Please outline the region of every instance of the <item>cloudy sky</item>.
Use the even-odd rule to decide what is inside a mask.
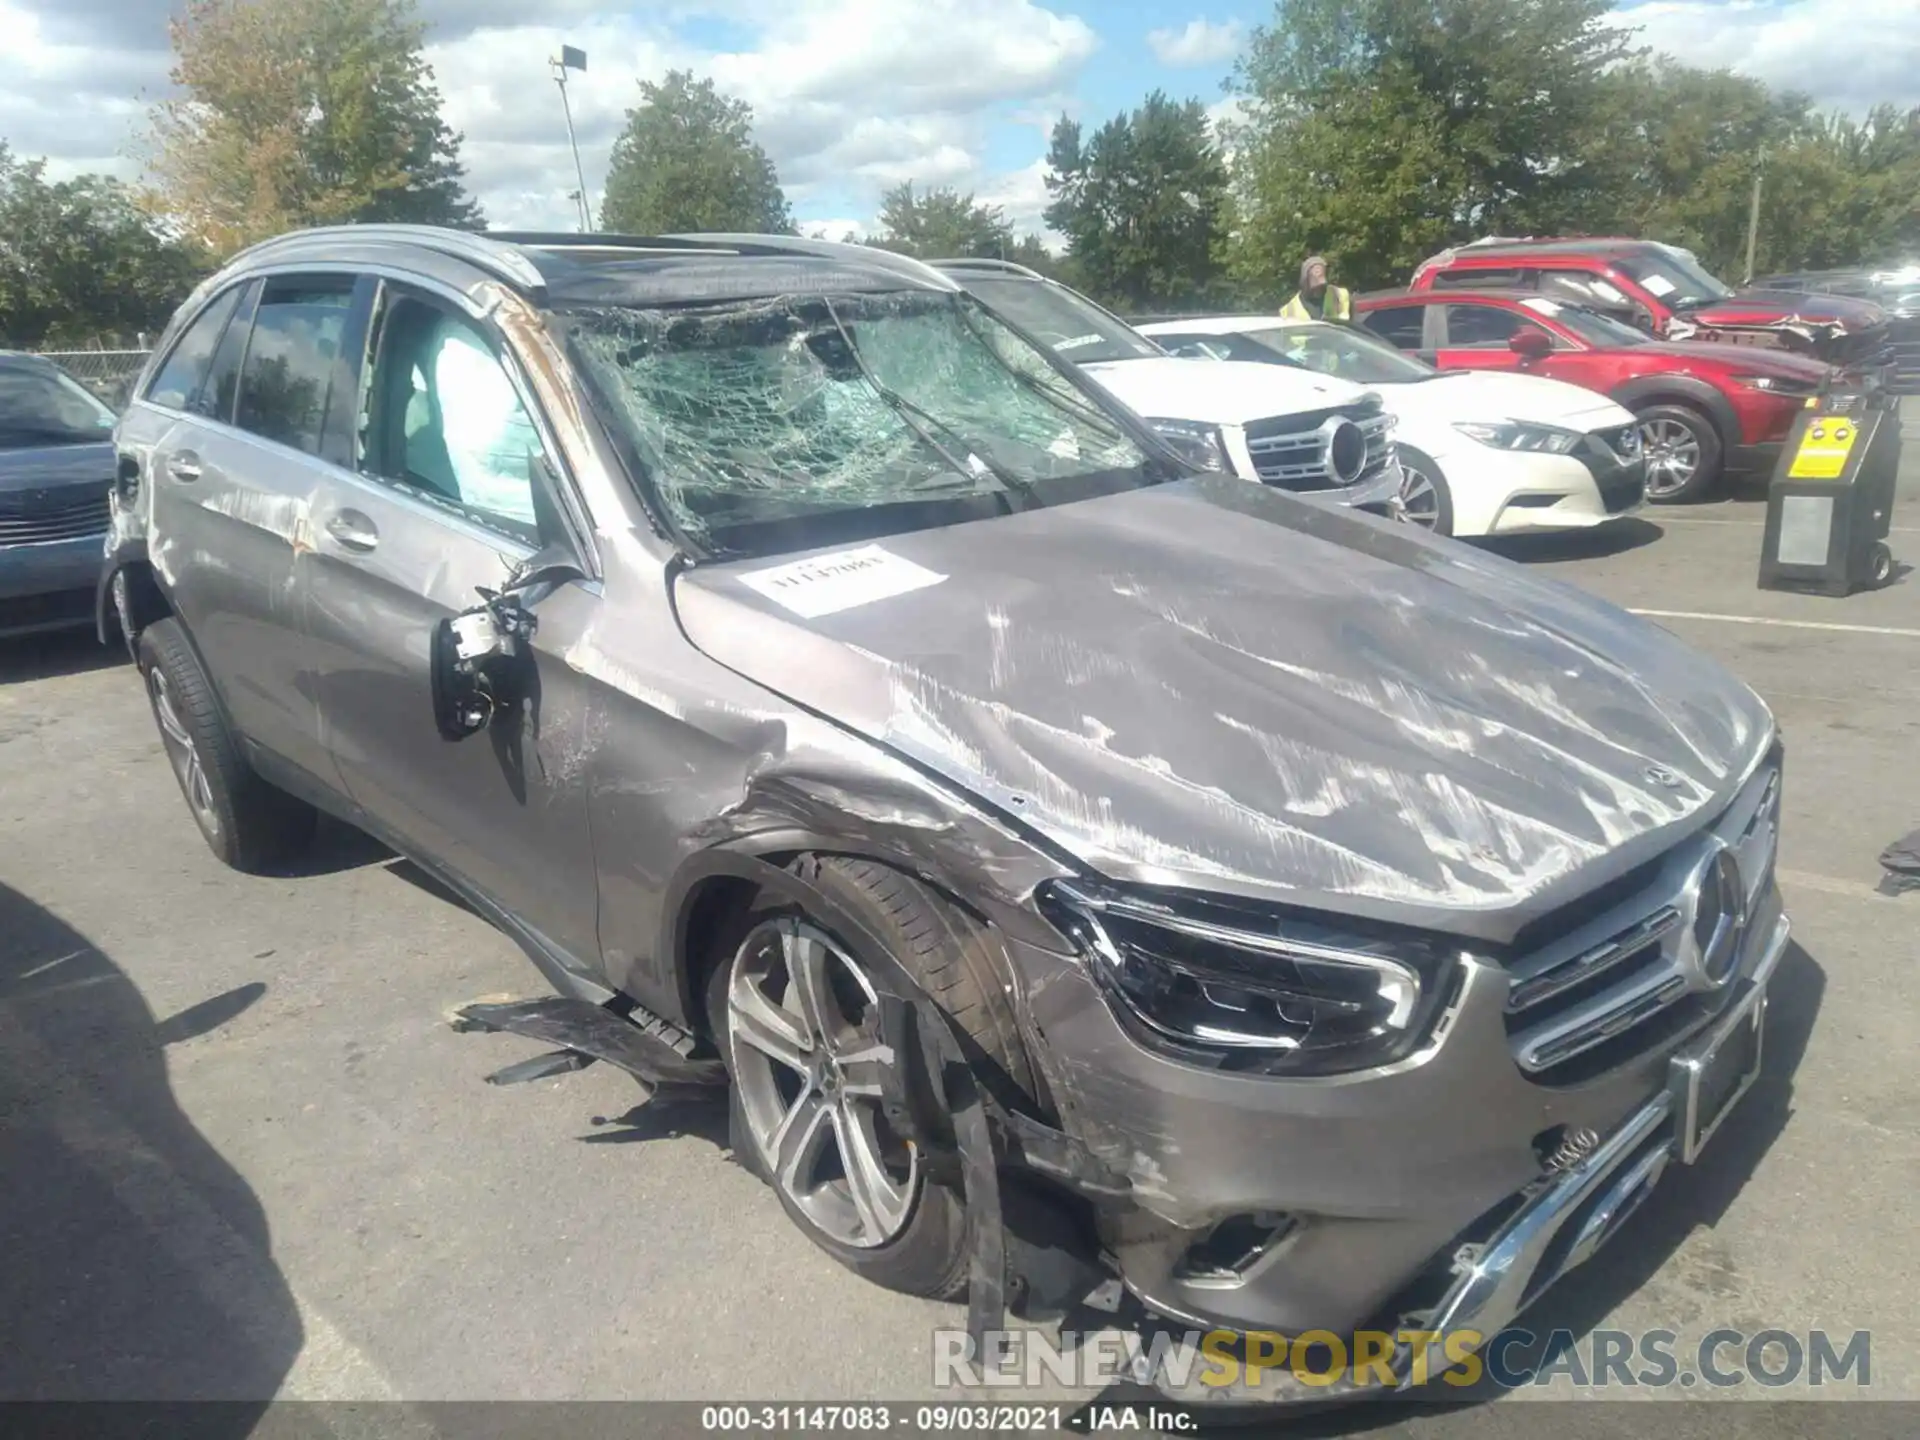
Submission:
[[[558,99],[544,61],[564,40],[589,52],[589,71],[570,86],[583,157],[596,204],[609,148],[640,78],[690,66],[750,103],[800,219],[829,233],[870,228],[881,190],[902,180],[958,186],[1004,206],[1020,228],[1039,228],[1047,127],[1063,111],[1097,123],[1158,87],[1215,105],[1248,28],[1271,15],[1271,0],[626,0],[421,0],[433,65],[453,125],[464,133],[469,179],[495,226],[572,226],[572,176]],[[57,172],[104,168],[127,177],[145,106],[166,84],[165,0],[0,0],[0,135],[19,155],[48,157]],[[1648,42],[1696,63],[1720,63],[1811,92],[1822,104],[1857,111],[1880,99],[1920,105],[1920,4],[1913,0],[1631,0],[1617,13]]]

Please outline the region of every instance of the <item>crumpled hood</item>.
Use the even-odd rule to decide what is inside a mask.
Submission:
[[[1743,291],[1728,298],[1686,308],[1677,313],[1674,321],[1706,329],[1795,327],[1848,335],[1883,324],[1887,317],[1882,308],[1868,301],[1813,292],[1755,290]]]
[[[1252,362],[1181,358],[1168,356],[1092,363],[1082,366],[1083,371],[1132,410],[1145,417],[1189,420],[1207,424],[1242,425],[1261,419],[1322,410],[1366,401],[1374,392],[1344,380],[1287,367]]]
[[[1730,797],[1773,731],[1770,715],[1752,690],[1669,634],[1581,592],[1451,541],[1218,476],[812,554],[811,580],[775,560],[701,567],[678,578],[675,603],[691,643],[735,671],[908,756],[1107,876],[1330,908],[1504,940],[1529,919],[1659,852]]]
[[[0,492],[10,493],[58,489],[71,485],[110,484],[115,471],[115,451],[112,443],[81,443],[0,451]]]

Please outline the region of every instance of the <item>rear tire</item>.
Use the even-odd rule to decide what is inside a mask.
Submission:
[[[1723,445],[1710,419],[1698,410],[1683,404],[1661,403],[1638,409],[1643,453],[1647,461],[1646,496],[1654,504],[1691,504],[1709,497],[1719,484],[1723,466]]]
[[[136,657],[165,750],[193,818],[213,853],[229,867],[248,873],[269,873],[311,842],[318,816],[312,807],[267,783],[251,768],[221,710],[208,677],[177,619],[169,616],[142,629]]]
[[[966,1288],[972,1237],[960,1178],[896,1135],[862,1094],[882,1063],[862,1058],[863,976],[878,965],[862,941],[835,934],[816,916],[782,905],[755,912],[743,941],[715,968],[705,997],[713,1035],[730,1076],[733,1149],[743,1166],[767,1181],[791,1219],[814,1243],[856,1274],[888,1288],[937,1299],[956,1299]],[[1027,1090],[1032,1078],[1010,1005],[998,981],[984,927],[915,879],[871,861],[807,856],[792,868],[882,941],[887,955],[921,986],[975,1049],[974,1063]],[[951,1114],[931,1078],[916,1069],[900,1075],[889,1068],[889,1083],[904,1086],[914,1112],[937,1131],[950,1126]],[[796,975],[824,973],[827,1003],[810,1009]],[[793,1143],[803,1126],[822,1135],[812,1147]],[[855,1171],[880,1179],[861,1188],[851,1182]],[[825,1024],[809,1025],[808,1013],[825,1015]]]

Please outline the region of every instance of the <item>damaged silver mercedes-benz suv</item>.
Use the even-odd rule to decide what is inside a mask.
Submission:
[[[249,871],[280,866],[326,811],[390,842],[519,941],[554,994],[464,1009],[461,1024],[544,1041],[496,1081],[616,1063],[666,1102],[690,1086],[729,1086],[735,1147],[810,1240],[874,1281],[931,1296],[968,1295],[976,1334],[1117,1276],[1137,1304],[1167,1321],[1246,1332],[1410,1326],[1492,1333],[1612,1237],[1669,1166],[1692,1163],[1758,1071],[1766,989],[1788,935],[1773,874],[1782,758],[1773,718],[1750,689],[1658,627],[1465,545],[1187,465],[1137,414],[925,265],[863,248],[770,237],[485,236],[372,225],[297,233],[246,251],[199,288],[172,323],[123,418],[99,624],[128,640],[191,814],[221,860]]]

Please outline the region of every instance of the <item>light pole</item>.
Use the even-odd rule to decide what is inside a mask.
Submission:
[[[1760,218],[1764,169],[1767,159],[1767,150],[1764,144],[1759,149],[1755,164],[1746,247],[1744,285],[1752,285],[1756,263],[1757,239]]]
[[[579,188],[576,193],[582,232],[589,233],[592,229],[591,212],[568,99],[566,73],[570,69],[586,72],[586,53],[575,47],[562,45],[559,55],[550,59],[550,65],[554,79],[560,90],[567,131]]]

